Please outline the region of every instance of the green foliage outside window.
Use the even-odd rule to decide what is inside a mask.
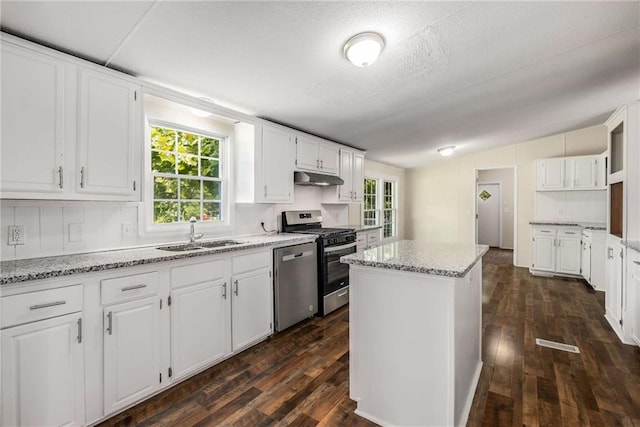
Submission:
[[[221,221],[222,183],[220,172],[220,154],[222,139],[180,130],[156,126],[151,126],[151,171],[153,175],[154,223],[188,222],[191,216],[203,221]]]

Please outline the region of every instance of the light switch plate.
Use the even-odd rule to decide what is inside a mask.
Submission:
[[[25,225],[12,225],[8,227],[8,245],[14,245],[12,246],[21,245],[25,244]]]

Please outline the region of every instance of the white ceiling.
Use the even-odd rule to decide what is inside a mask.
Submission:
[[[499,145],[523,141],[599,123],[618,105],[640,99],[640,2],[337,2],[99,1],[77,2],[1,1],[1,29],[191,93],[212,98],[218,103],[366,150],[368,158],[403,167],[414,167],[438,159],[434,149],[446,145],[458,145],[457,155]],[[365,69],[354,67],[342,57],[342,45],[348,38],[361,31],[379,31],[386,39],[386,48],[376,63]]]

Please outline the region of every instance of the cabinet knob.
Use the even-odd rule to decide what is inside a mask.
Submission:
[[[63,187],[64,182],[63,181],[63,168],[61,165],[58,169],[59,181],[59,188],[62,189]]]

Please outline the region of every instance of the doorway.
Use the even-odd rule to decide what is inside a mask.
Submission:
[[[491,247],[500,248],[502,245],[502,217],[501,184],[498,182],[488,183],[478,182],[477,187],[478,232],[478,244],[487,245]]]

